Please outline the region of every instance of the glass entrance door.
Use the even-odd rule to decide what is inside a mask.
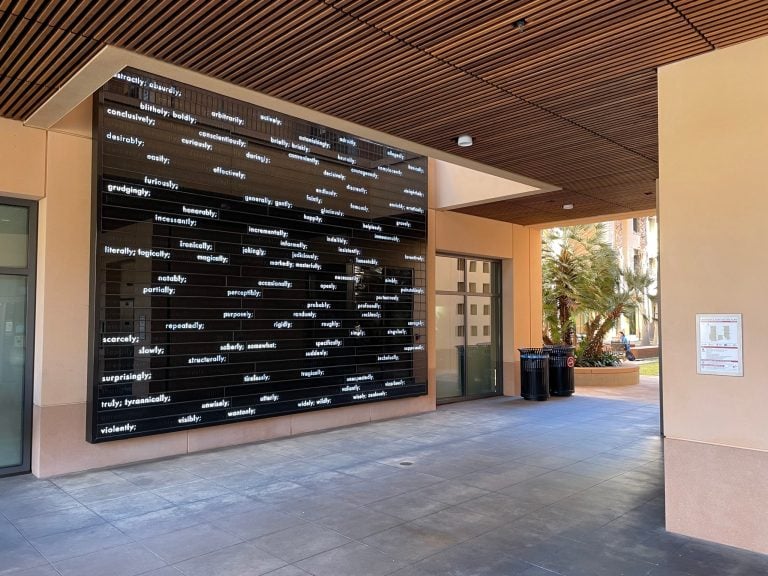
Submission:
[[[501,393],[500,338],[500,266],[498,262],[450,256],[437,256],[436,327],[437,369],[437,400],[443,402],[497,395]]]
[[[31,353],[32,345],[32,322],[34,275],[34,234],[36,207],[28,203],[0,199],[0,475],[29,471],[30,461],[32,371]]]

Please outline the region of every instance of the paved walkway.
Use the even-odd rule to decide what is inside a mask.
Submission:
[[[578,390],[576,396],[539,402],[500,398],[443,406],[435,413],[125,467],[44,480],[29,476],[0,479],[0,574],[19,576],[176,576],[185,575],[356,576],[524,576],[724,576],[768,574],[768,557],[665,533],[663,526],[663,487],[656,379],[647,379],[632,389]]]

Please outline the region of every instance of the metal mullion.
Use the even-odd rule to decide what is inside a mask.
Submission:
[[[468,376],[469,352],[468,345],[469,331],[468,315],[469,310],[468,295],[465,291],[463,295],[464,323],[463,341],[464,354],[463,371],[461,383],[462,383],[461,398],[468,399]],[[466,283],[466,259],[464,259],[465,285]]]

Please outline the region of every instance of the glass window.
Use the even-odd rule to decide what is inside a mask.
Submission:
[[[28,208],[22,206],[0,205],[0,267],[17,268],[26,268],[27,264],[28,243]]]
[[[21,466],[23,460],[24,408],[24,387],[26,315],[26,276],[0,275],[0,468]]]
[[[436,256],[436,289],[439,291],[463,291],[463,287],[465,279],[464,268],[464,259],[460,258],[444,256]]]
[[[437,277],[436,313],[437,355],[437,402],[492,395],[500,393],[499,332],[497,309],[500,291],[500,264],[489,261],[442,257],[444,261],[451,263],[438,268],[438,274],[446,273],[446,277]],[[465,325],[467,317],[478,324]],[[482,320],[477,318],[482,313]]]

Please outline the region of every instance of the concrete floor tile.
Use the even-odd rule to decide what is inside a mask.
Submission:
[[[22,538],[12,539],[14,540],[7,539],[0,542],[0,574],[4,574],[42,566],[48,566],[48,560],[31,544]]]
[[[12,572],[13,576],[60,576],[59,572],[49,564],[46,563],[45,565],[41,565],[36,567]]]
[[[172,566],[167,566],[162,568],[161,568],[147,572],[140,576],[182,576],[183,573],[174,567]]]
[[[620,574],[658,576],[754,576],[768,573],[768,557],[668,533],[664,529],[663,467],[656,398],[624,397],[614,389],[609,396],[578,392],[574,397],[535,403],[509,398],[494,398],[439,407],[436,412],[117,468],[40,480],[25,476],[0,479],[0,575],[55,576],[60,574],[170,576],[186,574],[312,576],[612,576]]]
[[[182,468],[154,466],[150,468],[142,466],[135,466],[116,470],[116,474],[135,485],[145,490],[162,488],[170,486],[192,482],[200,479],[200,477]]]
[[[359,463],[341,467],[337,469],[337,471],[363,479],[379,479],[399,473],[401,470],[395,466],[390,465],[375,461],[364,461]]]
[[[199,524],[201,520],[197,515],[179,507],[171,507],[150,512],[136,516],[132,516],[113,521],[111,523],[122,532],[135,539],[147,538],[160,535]]]
[[[273,571],[269,572],[267,576],[313,576],[308,572],[304,571],[297,567],[292,565],[288,565]]]
[[[118,481],[100,484],[68,490],[68,494],[83,504],[88,505],[98,501],[107,500],[143,493],[146,489],[136,485],[122,478]]]
[[[366,505],[366,508],[400,518],[401,520],[408,521],[436,512],[449,506],[447,503],[429,499],[417,494],[408,493],[410,494],[402,494],[392,497],[380,500]]]
[[[525,516],[537,510],[541,509],[543,505],[537,501],[523,498],[517,498],[499,493],[493,492],[462,503],[458,505],[463,509],[467,510],[483,515],[501,522],[511,522],[518,518]]]
[[[461,505],[457,505],[414,520],[411,524],[419,527],[451,534],[462,540],[467,540],[484,533],[491,531],[508,520],[505,518],[501,518],[475,512]]]
[[[316,521],[317,524],[326,526],[350,538],[361,539],[372,534],[385,530],[405,522],[403,519],[364,507],[354,507],[334,511]]]
[[[489,491],[457,481],[450,480],[433,484],[412,492],[411,494],[452,505],[459,504],[490,493]]]
[[[174,564],[192,558],[198,557],[214,551],[240,543],[241,541],[238,537],[210,524],[200,524],[198,525],[138,541],[168,564]]]
[[[175,504],[184,504],[212,498],[232,493],[230,490],[214,480],[207,480],[199,479],[191,482],[169,486],[153,490],[155,494]]]
[[[261,504],[246,512],[225,516],[212,520],[211,523],[226,531],[231,533],[243,540],[250,540],[295,526],[307,523],[297,516],[285,513],[272,506]]]
[[[69,492],[69,491],[92,487],[103,484],[126,482],[112,470],[100,470],[78,473],[55,477],[49,480],[63,490]]]
[[[82,506],[36,515],[16,520],[15,525],[26,538],[37,538],[53,534],[105,523],[104,519],[90,510]]]
[[[173,503],[151,492],[141,492],[136,494],[105,500],[99,500],[92,503],[88,504],[88,508],[106,520],[110,522],[141,515],[173,507]]]
[[[260,548],[290,563],[295,563],[299,560],[348,544],[351,540],[332,529],[311,523],[305,523],[263,536],[251,541]]]
[[[0,513],[8,519],[12,521],[40,514],[49,513],[75,507],[79,507],[81,503],[70,495],[62,491],[57,487],[49,488],[49,486],[45,486],[42,491],[42,495],[38,496],[34,496],[28,493],[23,497],[15,498],[11,496],[0,498]]]
[[[58,487],[52,481],[43,479],[38,479],[30,475],[19,475],[2,478],[0,478],[0,505],[3,501],[29,497],[39,497],[45,494],[49,490],[58,491]]]
[[[405,523],[375,534],[362,540],[366,544],[376,548],[388,556],[403,561],[418,561],[459,543],[466,538],[452,533],[436,529],[432,526],[424,527],[411,523]]]
[[[251,543],[239,543],[219,550],[178,563],[174,566],[186,576],[260,576],[268,573],[272,573],[279,568],[286,566],[286,562],[270,554]]]
[[[201,522],[212,522],[218,519],[255,510],[263,504],[242,494],[228,493],[220,496],[179,505],[177,509],[185,515],[196,519]]]
[[[87,554],[107,548],[132,544],[132,539],[113,526],[105,523],[56,534],[30,540],[37,550],[51,562],[55,562],[66,559]]]
[[[139,544],[133,543],[129,546],[123,546],[101,550],[88,554],[55,563],[55,567],[62,576],[133,576],[163,567],[167,564],[158,557],[158,556]]]
[[[314,491],[295,482],[285,479],[276,481],[254,488],[248,489],[241,492],[243,494],[265,503],[279,504],[279,503],[312,496]]]
[[[369,546],[357,542],[354,542],[311,557],[296,563],[297,566],[315,576],[384,576],[404,567],[405,564]]]

